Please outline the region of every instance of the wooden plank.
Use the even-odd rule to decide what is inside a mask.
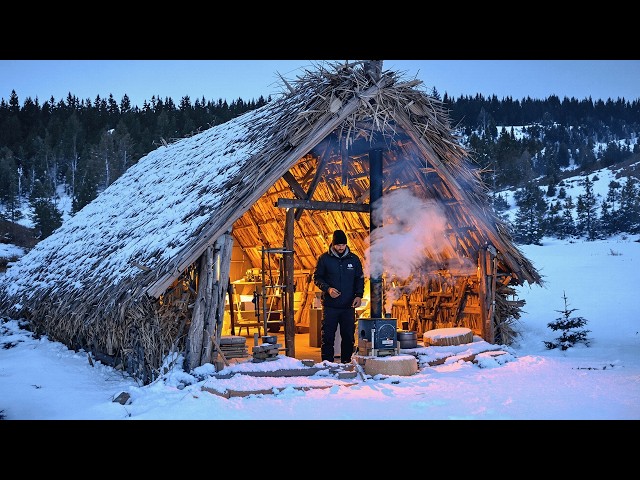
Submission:
[[[480,306],[478,305],[467,305],[462,311],[463,314],[481,314]]]
[[[273,387],[269,389],[242,390],[230,389],[223,391],[219,391],[213,388],[203,386],[200,390],[226,398],[237,397],[245,397],[251,395],[261,395],[274,394],[278,391],[282,390],[284,388]],[[302,391],[306,391],[314,389],[327,389],[332,388],[336,385],[310,385],[308,386],[293,386],[287,387]],[[338,385],[340,386],[349,387],[359,384],[351,382]]]

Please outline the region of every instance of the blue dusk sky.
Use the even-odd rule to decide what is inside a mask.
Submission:
[[[0,60],[0,97],[7,102],[14,89],[22,105],[27,96],[42,103],[53,96],[55,100],[65,99],[70,92],[81,100],[113,97],[119,103],[126,93],[133,104],[140,107],[154,96],[161,98],[171,97],[177,105],[184,96],[189,96],[193,104],[196,99],[232,101],[241,98],[246,101],[280,93],[280,74],[286,79],[293,79],[306,68],[313,68],[325,61],[313,60],[51,60]],[[581,99],[605,100],[622,98],[629,101],[640,99],[640,60],[385,60],[382,68],[402,71],[409,78],[422,79],[427,90],[434,88],[442,95],[447,94],[451,97],[481,94],[486,97],[495,95],[501,100],[507,96],[519,101],[525,98],[544,99],[551,95]]]

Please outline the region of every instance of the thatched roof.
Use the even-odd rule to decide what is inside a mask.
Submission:
[[[429,253],[439,261],[460,256],[477,259],[477,250],[490,243],[497,249],[502,268],[510,274],[512,283],[540,283],[540,276],[511,240],[506,226],[496,217],[488,202],[487,192],[466,151],[452,133],[447,112],[441,102],[422,91],[419,80],[407,79],[401,72],[372,70],[378,64],[365,62],[318,64],[293,80],[283,81],[284,94],[261,108],[203,132],[156,149],[143,158],[77,214],[8,269],[0,281],[0,313],[27,316],[44,312],[52,322],[74,317],[86,325],[102,320],[119,320],[142,299],[159,298],[175,279],[224,233],[233,229],[234,239],[259,267],[258,245],[281,246],[284,212],[273,204],[283,198],[365,205],[369,197],[368,163],[364,153],[373,146],[384,147],[384,193],[406,188],[443,206],[447,219],[442,235],[446,243]],[[335,227],[347,230],[353,250],[363,255],[368,245],[369,212],[345,209],[337,214],[309,210],[297,218],[295,268],[311,269],[318,255],[327,248],[327,237]]]

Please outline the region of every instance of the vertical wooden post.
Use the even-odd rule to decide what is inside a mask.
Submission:
[[[496,283],[496,265],[495,258],[496,252],[494,247],[489,245],[484,249],[480,251],[479,258],[480,275],[479,284],[479,300],[481,312],[482,330],[482,336],[485,341],[492,343],[495,341],[494,311],[494,306]]]
[[[207,307],[207,300],[210,295],[210,291],[212,284],[210,264],[212,264],[212,248],[210,245],[201,256],[198,272],[198,290],[186,342],[185,363],[184,370],[189,371],[198,366],[202,355],[203,337],[205,326],[205,318]]]
[[[495,298],[497,286],[497,259],[495,249],[488,249],[487,255],[491,255],[490,260],[491,267],[490,282],[489,295],[488,300],[489,304],[488,313],[488,318],[491,326],[490,333],[490,339],[489,343],[495,343],[495,329],[496,325],[495,312]]]
[[[222,329],[226,292],[229,282],[230,261],[232,252],[233,237],[228,232],[223,234],[216,240],[213,251],[213,257],[211,263],[211,270],[210,274],[212,286],[207,292],[209,296],[207,303],[208,308],[206,312],[204,330],[202,354],[199,365],[212,362],[216,351],[212,342],[212,338],[219,339]]]
[[[479,269],[478,274],[478,295],[481,318],[482,338],[486,341],[488,341],[488,325],[486,301],[486,274],[485,251],[484,249],[480,249],[478,253],[478,265]]]
[[[184,370],[189,371],[196,367],[212,361],[213,352],[212,335],[217,338],[221,329],[224,312],[225,297],[229,281],[229,270],[233,238],[227,233],[220,236],[212,246],[208,246],[200,259],[198,275],[198,290],[186,342],[185,363]]]
[[[234,302],[233,295],[234,291],[233,289],[233,285],[229,279],[228,286],[228,292],[227,290],[230,313],[230,331],[231,335],[235,335],[235,319]]]
[[[293,260],[294,242],[294,219],[295,211],[292,207],[286,210],[285,226],[284,253],[283,255],[285,280],[284,284],[286,285],[285,294],[287,298],[283,310],[285,346],[287,356],[295,358],[295,335],[294,312],[294,300],[295,296],[294,287],[294,264]]]

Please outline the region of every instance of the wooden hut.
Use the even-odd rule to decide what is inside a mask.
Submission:
[[[307,330],[317,297],[311,276],[318,256],[327,249],[334,229],[346,231],[350,248],[364,259],[369,277],[369,311],[359,313],[374,318],[388,313],[404,328],[420,333],[438,327],[465,326],[488,341],[509,343],[524,300],[516,299],[514,285],[541,284],[541,276],[512,242],[507,226],[493,212],[487,190],[472,159],[453,132],[445,105],[425,92],[420,82],[400,72],[384,70],[382,61],[317,63],[293,79],[282,80],[282,94],[265,106],[197,134],[163,146],[149,153],[78,213],[8,269],[0,281],[0,314],[26,319],[33,330],[76,349],[82,348],[125,369],[147,384],[162,373],[169,354],[182,357],[187,371],[214,359],[218,340],[233,321],[238,329],[244,306],[252,302],[257,312],[254,323],[284,329],[286,355],[295,356],[295,336]],[[239,291],[245,285],[254,285],[253,292]]]

